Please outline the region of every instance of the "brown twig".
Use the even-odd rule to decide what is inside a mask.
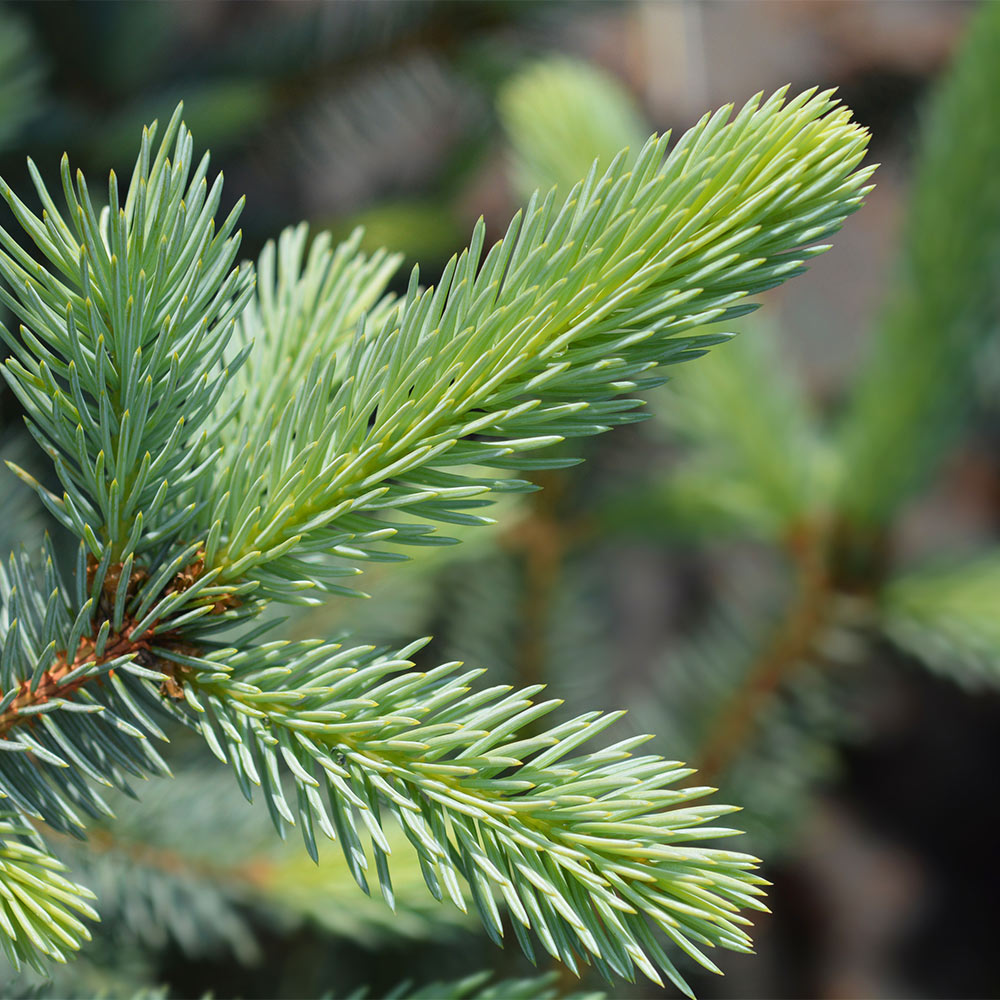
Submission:
[[[526,686],[544,683],[546,634],[550,617],[553,593],[558,582],[566,552],[566,545],[559,513],[563,481],[550,475],[535,478],[544,489],[530,498],[526,515],[506,534],[505,545],[522,556],[524,569],[524,590],[521,604],[520,635],[515,666],[519,684]]]
[[[552,612],[554,598],[567,557],[574,548],[589,540],[593,533],[592,526],[583,515],[568,513],[565,502],[570,482],[566,475],[547,471],[535,474],[534,483],[543,488],[528,499],[524,516],[511,526],[502,537],[504,547],[521,558],[524,571],[524,590],[521,602],[520,637],[515,666],[518,683],[524,686],[546,683],[546,637]]]
[[[123,569],[120,563],[107,570],[98,606],[99,611],[91,634],[82,638],[71,660],[69,651],[64,650],[56,654],[53,665],[44,672],[35,686],[27,678],[19,683],[19,692],[9,706],[0,715],[0,739],[5,739],[8,732],[16,726],[34,721],[34,713],[25,715],[25,710],[60,698],[67,698],[86,684],[103,682],[103,675],[86,674],[67,680],[77,669],[88,664],[101,665],[134,653],[139,662],[164,674],[160,692],[164,697],[183,699],[182,681],[185,668],[155,656],[150,647],[158,621],[154,621],[142,634],[135,634],[135,619],[126,618],[120,630],[108,636],[100,655],[96,653],[96,638],[101,622],[111,616],[111,608]],[[205,569],[200,557],[197,562],[181,570],[164,592],[175,592],[191,586]],[[156,636],[157,645],[177,648],[189,654],[198,652],[183,642],[182,636],[166,631]],[[130,575],[127,599],[132,598],[148,576],[144,570],[136,568]],[[213,612],[224,610],[232,599],[226,594],[214,603]],[[88,565],[88,585],[92,585],[96,565],[92,560]]]
[[[788,545],[796,561],[796,593],[784,617],[749,669],[744,681],[717,715],[699,754],[697,780],[712,782],[725,772],[753,730],[763,703],[773,694],[809,653],[829,619],[833,596],[827,561],[827,533],[822,525],[808,525],[793,533]]]
[[[69,681],[63,680],[76,669],[90,662],[100,664],[149,646],[144,640],[132,641],[123,635],[109,639],[100,658],[94,655],[94,638],[82,639],[78,653],[71,662],[67,662],[67,652],[58,655],[54,666],[44,672],[36,686],[32,688],[30,679],[22,680],[19,686],[20,691],[11,704],[0,716],[0,738],[4,738],[10,729],[32,717],[23,715],[23,709],[45,703],[56,698],[65,698],[94,678],[89,676],[78,677]]]

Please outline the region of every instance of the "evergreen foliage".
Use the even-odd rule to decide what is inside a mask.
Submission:
[[[10,813],[0,820],[0,834],[4,838],[0,853],[2,869],[2,901],[0,905],[0,927],[3,931],[2,941],[7,955],[17,966],[24,960],[40,970],[44,969],[44,958],[65,961],[67,952],[77,949],[80,940],[89,940],[90,934],[81,917],[95,918],[96,914],[88,901],[94,898],[92,893],[68,881],[61,873],[65,867],[33,843],[35,832]]]
[[[682,367],[656,401],[662,405],[651,438],[682,451],[666,477],[642,484],[632,481],[592,514],[604,530],[708,546],[720,539],[753,541],[774,556],[783,580],[777,588],[752,575],[741,588],[730,580],[718,608],[684,643],[665,654],[652,683],[658,702],[641,704],[642,719],[749,811],[743,820],[758,850],[775,851],[787,840],[810,792],[831,768],[836,743],[857,736],[850,705],[860,682],[855,666],[887,639],[934,670],[974,690],[997,685],[1000,654],[995,611],[1000,594],[996,552],[938,553],[926,565],[899,566],[896,536],[905,506],[934,475],[968,418],[978,360],[997,323],[996,268],[1000,246],[1000,188],[996,131],[991,124],[1000,81],[995,55],[1000,38],[1000,7],[986,4],[970,24],[967,42],[925,112],[900,261],[867,357],[837,419],[812,411],[801,378],[790,368],[773,325],[758,322],[695,365]],[[555,60],[524,72],[499,102],[519,169],[564,184],[588,157],[607,157],[621,137],[602,115],[590,116],[590,105],[607,106],[622,99],[621,86],[592,70]],[[572,82],[587,74],[587,88]]]
[[[394,910],[355,891],[352,875],[336,854],[327,855],[317,867],[296,844],[276,840],[265,810],[243,808],[238,790],[224,771],[206,771],[199,757],[175,767],[174,778],[148,783],[138,803],[117,795],[111,802],[117,814],[93,825],[86,844],[66,838],[52,846],[96,897],[102,932],[123,946],[139,944],[153,950],[173,942],[188,956],[232,954],[244,964],[259,961],[263,955],[254,924],[286,929],[308,920],[341,938],[369,946],[410,938],[420,940],[465,926],[470,922],[457,909],[439,906],[427,889],[418,865],[399,830],[388,826],[385,832],[394,854]],[[237,842],[219,816],[240,816],[240,835]]]
[[[507,929],[531,957],[539,947],[577,971],[585,963],[629,979],[637,972],[688,989],[664,943],[714,970],[707,948],[749,949],[746,910],[762,909],[754,858],[701,843],[736,832],[718,822],[732,807],[703,802],[710,789],[687,782],[692,770],[654,755],[633,755],[643,736],[593,743],[621,714],[594,712],[543,724],[560,702],[534,700],[541,688],[484,687],[457,663],[415,670],[419,641],[397,652],[318,640],[271,640],[264,608],[356,593],[344,583],[368,562],[401,558],[400,547],[443,543],[435,524],[478,525],[496,496],[531,489],[511,472],[561,467],[574,461],[544,448],[639,418],[634,392],[662,382],[661,366],[693,358],[720,339],[695,330],[748,312],[747,297],[793,277],[862,199],[872,167],[859,168],[868,136],[827,93],[779,94],[707,116],[675,144],[654,135],[632,161],[623,152],[560,195],[535,195],[489,252],[482,222],[434,288],[422,288],[417,270],[399,301],[384,294],[397,258],[308,236],[303,228],[286,231],[254,267],[238,264],[240,203],[224,214],[221,177],[213,180],[177,110],[157,143],[157,125],[145,129],[131,181],[123,192],[112,172],[105,206],[63,158],[61,209],[29,160],[41,215],[0,184],[23,236],[0,231],[0,297],[20,324],[0,332],[11,353],[3,374],[25,409],[28,429],[51,461],[58,492],[11,465],[79,546],[74,565],[63,568],[48,540],[39,555],[15,553],[0,580],[0,788],[14,814],[3,832],[4,941],[13,965],[63,959],[85,938],[90,892],[63,880],[37,829],[81,837],[137,779],[169,772],[154,744],[168,741],[170,718],[192,727],[230,768],[248,800],[258,789],[279,833],[298,825],[309,855],[318,858],[318,834],[339,841],[352,875],[366,892],[372,879],[392,906],[389,826],[399,827],[433,896],[472,907],[498,944]],[[535,995],[522,985],[485,996]]]

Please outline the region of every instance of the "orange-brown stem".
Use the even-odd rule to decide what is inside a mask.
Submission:
[[[521,558],[524,572],[524,590],[520,608],[520,639],[515,666],[519,685],[528,686],[545,682],[546,636],[551,618],[553,600],[567,556],[575,547],[590,539],[591,527],[582,516],[567,513],[564,503],[569,483],[567,476],[551,472],[539,472],[534,480],[542,489],[528,499],[525,515],[503,535],[503,546]]]
[[[84,685],[91,677],[79,677],[64,683],[63,679],[76,669],[89,662],[104,663],[140,648],[139,644],[133,644],[123,637],[117,637],[107,643],[101,657],[95,657],[93,639],[86,639],[81,642],[80,650],[72,662],[66,662],[66,652],[57,657],[55,665],[44,672],[37,686],[32,688],[29,679],[21,681],[19,687],[20,691],[11,704],[0,716],[0,737],[5,737],[9,730],[32,716],[24,716],[23,709],[42,704],[56,698],[65,698]]]
[[[151,652],[150,644],[157,621],[139,636],[135,634],[135,620],[126,619],[121,630],[108,636],[100,656],[96,655],[96,636],[102,617],[106,619],[123,571],[121,564],[108,568],[99,605],[102,611],[91,635],[83,637],[71,661],[67,650],[57,653],[53,665],[43,673],[37,684],[33,687],[29,678],[19,682],[19,692],[6,710],[0,713],[0,739],[6,738],[8,732],[16,726],[34,721],[34,714],[25,715],[24,710],[60,698],[67,698],[86,684],[93,682],[102,683],[102,675],[87,675],[65,680],[78,668],[91,663],[100,665],[131,654],[166,675],[160,690],[165,697],[178,699],[184,696],[180,685],[185,669],[159,659]],[[175,591],[191,586],[203,569],[203,563],[199,562],[182,570],[167,589]],[[156,637],[158,645],[177,647],[190,654],[198,651],[184,644],[180,636],[167,632]],[[129,597],[133,596],[148,576],[143,569],[137,569],[132,572],[129,583]],[[96,564],[88,562],[88,584],[92,584]]]
[[[558,583],[566,548],[566,541],[558,514],[563,483],[559,478],[542,476],[543,491],[532,496],[527,514],[509,533],[506,540],[508,547],[519,552],[523,558],[524,588],[520,617],[521,635],[515,667],[520,685],[528,686],[544,682],[546,639],[554,590]]]
[[[792,533],[788,545],[797,563],[797,584],[795,597],[783,619],[746,674],[745,680],[718,714],[700,751],[696,778],[699,783],[715,781],[723,774],[751,735],[763,705],[808,655],[829,619],[833,594],[827,564],[826,532],[821,526],[806,526]]]

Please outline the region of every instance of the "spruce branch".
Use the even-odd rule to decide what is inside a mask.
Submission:
[[[65,963],[68,953],[79,949],[81,942],[90,940],[90,932],[79,917],[96,919],[97,915],[88,902],[95,898],[91,891],[69,881],[61,874],[65,869],[64,865],[38,847],[35,831],[9,812],[0,816],[0,943],[8,959],[17,971],[26,963],[41,972],[45,971],[44,958]]]
[[[181,534],[197,508],[184,499],[213,458],[224,417],[217,409],[229,375],[220,365],[236,319],[251,294],[252,271],[233,267],[240,241],[235,229],[242,201],[216,230],[214,216],[221,202],[222,178],[207,186],[208,156],[194,164],[192,135],[181,123],[179,106],[154,150],[155,123],[145,130],[131,181],[123,201],[115,174],[109,178],[107,207],[97,212],[83,174],[73,176],[66,155],[60,164],[66,214],[59,210],[30,159],[29,170],[44,211],[39,218],[0,179],[0,193],[45,263],[30,257],[7,232],[0,230],[0,298],[21,322],[19,338],[0,325],[0,335],[12,353],[3,374],[24,407],[29,430],[51,458],[64,490],[60,498],[14,467],[37,492],[56,520],[87,543],[94,560],[101,561],[109,544],[115,565],[144,555]]]
[[[68,591],[57,572],[55,556],[47,540],[39,573],[25,552],[11,557],[8,568],[0,567],[0,718],[1,722],[0,787],[10,802],[27,817],[43,821],[57,830],[80,837],[85,823],[79,811],[96,818],[111,811],[97,787],[115,787],[130,794],[129,777],[170,772],[148,737],[166,738],[155,719],[162,714],[157,686],[165,677],[148,654],[148,645],[137,636],[114,632],[107,617],[96,630],[91,622],[97,600],[85,592],[86,571],[85,550],[81,544],[75,595]],[[100,591],[102,578],[96,579],[94,589]]]
[[[602,511],[604,525],[641,523],[641,530],[684,534],[746,529],[769,538],[785,536],[809,516],[817,498],[818,428],[800,389],[783,368],[774,329],[759,321],[722,350],[713,350],[699,365],[680,368],[658,404],[657,419],[688,446],[688,459],[645,493],[631,486],[627,496]],[[645,132],[640,109],[619,82],[589,64],[557,57],[543,61],[516,75],[502,90],[498,104],[520,174],[532,188],[558,183],[568,187],[594,160],[607,164],[622,146],[633,145]]]
[[[675,787],[691,770],[655,756],[631,757],[642,737],[577,754],[618,716],[589,713],[539,732],[536,725],[558,702],[533,702],[538,690],[475,689],[456,663],[417,673],[404,652],[391,656],[315,642],[261,644],[262,627],[222,637],[274,598],[292,604],[317,585],[331,590],[365,558],[397,558],[383,542],[438,543],[426,521],[476,525],[491,493],[527,489],[525,483],[467,469],[470,464],[498,470],[557,467],[567,459],[524,456],[564,438],[591,434],[638,417],[631,392],[663,381],[657,367],[696,356],[714,340],[691,329],[747,311],[745,298],[792,276],[863,197],[870,168],[858,168],[868,137],[827,94],[778,95],[706,117],[667,154],[667,137],[651,139],[630,168],[622,152],[601,176],[595,168],[566,198],[535,197],[485,258],[483,223],[435,289],[421,289],[416,271],[401,302],[383,294],[396,260],[318,241],[307,255],[305,230],[289,232],[261,258],[262,284],[251,307],[250,269],[235,269],[237,208],[215,231],[222,182],[207,188],[207,157],[192,171],[192,139],[176,113],[157,152],[147,131],[124,204],[112,174],[106,211],[95,212],[84,179],[62,166],[67,222],[31,167],[45,212],[37,218],[3,184],[2,194],[48,265],[38,263],[0,230],[0,294],[22,322],[5,372],[63,486],[58,497],[23,474],[55,517],[81,541],[74,583],[65,587],[48,551],[37,574],[26,556],[15,558],[2,583],[0,720],[1,789],[24,814],[70,834],[109,808],[94,786],[130,791],[127,777],[167,771],[151,744],[164,711],[196,726],[215,753],[231,765],[247,798],[258,785],[278,830],[297,823],[314,858],[317,831],[340,842],[356,880],[366,887],[366,835],[383,895],[392,900],[383,815],[398,823],[418,855],[430,891],[464,906],[463,880],[490,935],[501,938],[500,899],[511,913],[514,934],[530,956],[533,937],[573,969],[591,961],[605,974],[663,976],[687,990],[657,932],[712,970],[705,948],[749,949],[742,909],[760,909],[761,882],[748,856],[690,843],[735,832],[713,824],[732,807],[697,803],[710,789]]]
[[[274,438],[246,448],[213,487],[222,511],[202,522],[208,540],[205,563],[223,582],[256,581],[258,596],[289,600],[310,585],[342,590],[336,579],[379,551],[382,540],[419,545],[438,541],[424,522],[476,523],[490,491],[525,488],[517,482],[464,474],[456,467],[545,468],[567,463],[532,453],[561,439],[595,433],[639,417],[629,392],[663,381],[656,367],[695,356],[714,341],[706,336],[680,336],[703,323],[730,319],[749,310],[743,299],[801,272],[802,262],[824,248],[808,245],[835,230],[860,201],[872,168],[857,169],[868,137],[827,94],[806,93],[787,102],[781,91],[766,101],[751,100],[730,122],[730,107],[702,120],[667,154],[667,137],[650,139],[631,170],[621,154],[602,177],[594,171],[561,202],[553,194],[534,198],[482,261],[485,227],[477,225],[470,248],[450,262],[437,289],[420,290],[415,270],[407,295],[379,328],[368,323],[352,342],[343,366],[352,376],[341,382],[322,368],[310,373],[282,414]],[[389,519],[390,512],[401,512],[420,521]]]
[[[599,750],[583,746],[622,714],[591,712],[539,732],[530,725],[554,711],[558,701],[533,702],[538,689],[472,688],[478,674],[449,663],[426,673],[412,671],[407,649],[393,657],[317,643],[273,643],[251,649],[222,649],[198,659],[156,650],[189,668],[184,687],[190,711],[181,715],[198,727],[216,754],[231,766],[248,799],[258,785],[280,833],[296,822],[311,855],[318,857],[317,833],[339,841],[358,884],[368,892],[368,863],[361,839],[370,839],[382,894],[393,902],[383,817],[393,817],[418,853],[429,889],[465,909],[464,880],[488,932],[499,944],[504,933],[497,902],[501,898],[511,914],[515,936],[530,957],[535,951],[526,930],[533,929],[545,950],[575,970],[582,961],[631,979],[635,968],[659,983],[662,973],[686,992],[686,984],[654,935],[654,927],[707,968],[717,969],[702,949],[716,945],[745,952],[749,947],[742,908],[760,909],[761,881],[747,855],[691,844],[736,832],[714,823],[732,807],[698,803],[711,789],[673,787],[693,771],[655,756],[630,755],[647,737],[630,738]],[[286,798],[283,774],[295,781],[295,803]]]

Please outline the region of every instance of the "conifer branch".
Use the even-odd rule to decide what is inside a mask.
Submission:
[[[745,297],[791,277],[821,247],[802,248],[835,230],[860,201],[871,169],[856,170],[868,138],[826,94],[805,94],[785,103],[783,91],[762,104],[755,98],[730,121],[730,108],[702,120],[666,157],[667,137],[650,140],[631,170],[620,156],[602,177],[593,172],[560,203],[553,195],[534,199],[481,263],[485,227],[477,225],[470,248],[449,264],[437,289],[420,290],[415,271],[406,297],[379,328],[368,324],[354,340],[344,365],[354,376],[342,383],[327,369],[310,373],[287,404],[272,436],[257,432],[214,488],[223,514],[203,523],[208,537],[206,564],[222,581],[257,580],[257,595],[289,600],[311,584],[343,592],[338,581],[358,559],[384,556],[379,542],[434,543],[425,524],[389,519],[394,510],[424,520],[474,524],[489,491],[525,488],[519,482],[463,475],[455,468],[468,464],[521,469],[559,466],[567,460],[525,455],[567,437],[591,434],[636,418],[636,401],[623,395],[663,380],[656,367],[694,356],[713,342],[707,337],[684,338],[680,335],[707,322],[746,313]]]
[[[706,117],[667,154],[667,137],[652,138],[630,168],[624,153],[559,199],[535,197],[484,260],[481,222],[467,251],[448,265],[438,289],[420,289],[416,271],[401,302],[384,295],[396,258],[317,240],[307,255],[303,228],[286,234],[261,257],[261,285],[251,305],[251,269],[234,267],[239,206],[215,229],[222,179],[207,187],[208,158],[193,166],[191,136],[175,114],[157,151],[147,130],[125,200],[112,174],[106,211],[95,211],[84,178],[62,167],[65,218],[30,166],[44,213],[37,217],[2,182],[0,190],[45,263],[0,230],[0,296],[20,320],[20,337],[0,329],[13,353],[4,370],[63,486],[59,497],[16,469],[81,543],[73,582],[65,585],[48,547],[39,570],[21,555],[0,578],[0,750],[0,788],[23,814],[72,835],[109,808],[96,787],[130,790],[128,777],[167,772],[149,737],[166,739],[158,721],[166,712],[198,728],[213,751],[230,764],[245,795],[259,785],[277,828],[297,824],[315,857],[317,830],[339,840],[356,880],[366,886],[362,834],[370,838],[381,893],[392,900],[383,814],[401,824],[433,892],[464,907],[463,880],[488,931],[499,940],[501,898],[520,944],[531,955],[534,938],[573,969],[591,961],[606,975],[664,977],[687,989],[657,933],[713,970],[704,948],[749,949],[744,909],[762,909],[754,858],[690,843],[735,832],[713,824],[732,807],[696,804],[710,789],[676,787],[691,771],[655,756],[631,757],[641,738],[579,750],[618,716],[589,713],[539,732],[534,725],[558,704],[532,701],[538,690],[474,689],[455,663],[420,674],[406,658],[312,642],[260,644],[263,627],[238,629],[273,599],[295,604],[311,588],[348,591],[337,582],[365,558],[398,558],[383,542],[438,543],[426,521],[477,525],[491,493],[529,488],[505,470],[560,467],[569,460],[526,453],[637,418],[632,392],[663,381],[659,366],[694,357],[714,340],[690,330],[749,310],[745,298],[793,275],[863,197],[871,168],[859,168],[868,137],[827,94],[780,94]]]
[[[128,192],[122,201],[116,176],[110,174],[107,207],[97,212],[82,172],[73,177],[66,155],[60,165],[67,213],[60,212],[30,160],[29,169],[44,212],[39,218],[0,180],[0,193],[45,263],[32,259],[7,232],[0,230],[0,299],[22,323],[19,338],[0,325],[0,335],[12,353],[2,373],[26,410],[28,428],[50,458],[64,489],[61,497],[51,494],[24,471],[13,469],[34,488],[55,519],[84,541],[98,563],[110,544],[113,565],[144,557],[182,532],[197,508],[182,501],[209,465],[225,415],[216,411],[230,372],[219,370],[234,323],[252,291],[252,271],[232,268],[240,242],[235,226],[243,203],[239,203],[216,231],[214,215],[221,201],[222,177],[207,187],[208,156],[194,166],[192,136],[182,125],[179,106],[154,152],[155,123],[145,133]]]
[[[4,721],[0,758],[0,787],[12,805],[27,817],[45,822],[57,830],[79,836],[85,824],[78,809],[96,818],[110,811],[95,785],[130,791],[127,777],[170,772],[148,737],[166,738],[154,719],[162,713],[157,686],[165,675],[139,661],[144,658],[143,642],[113,633],[109,617],[98,627],[93,624],[95,598],[86,594],[86,551],[81,544],[75,595],[71,596],[56,570],[54,556],[47,541],[39,573],[26,555],[12,556],[8,568],[0,567],[0,648],[0,714]],[[93,586],[100,593],[101,578]]]
[[[661,972],[685,992],[688,987],[652,933],[655,927],[704,966],[718,971],[701,948],[718,945],[741,951],[749,947],[740,908],[762,909],[753,859],[737,853],[687,844],[736,832],[712,823],[732,807],[695,804],[710,788],[671,788],[693,771],[655,756],[633,758],[630,752],[648,737],[631,738],[597,751],[582,747],[622,714],[589,713],[539,733],[524,728],[553,711],[559,702],[532,702],[538,689],[470,688],[479,671],[459,672],[459,664],[447,664],[425,674],[411,671],[406,651],[395,657],[313,643],[273,643],[253,650],[222,650],[201,659],[173,656],[189,668],[184,690],[196,724],[216,754],[231,765],[247,797],[259,785],[279,832],[297,822],[310,854],[317,856],[316,830],[339,840],[359,885],[368,891],[361,837],[371,838],[382,895],[393,900],[382,814],[394,817],[419,855],[430,890],[465,909],[458,879],[465,881],[488,932],[499,943],[503,935],[495,894],[509,907],[517,939],[531,956],[530,927],[546,950],[575,970],[581,960],[630,979],[635,968],[659,983]],[[294,807],[286,798],[281,773],[294,779],[297,791]]]
[[[90,939],[90,932],[79,917],[96,919],[97,915],[88,902],[95,898],[90,890],[68,881],[61,873],[66,867],[36,846],[37,838],[33,830],[8,813],[0,816],[0,943],[8,959],[16,970],[26,963],[41,972],[45,971],[44,958],[62,962],[67,961],[67,953],[78,950],[82,942]]]

